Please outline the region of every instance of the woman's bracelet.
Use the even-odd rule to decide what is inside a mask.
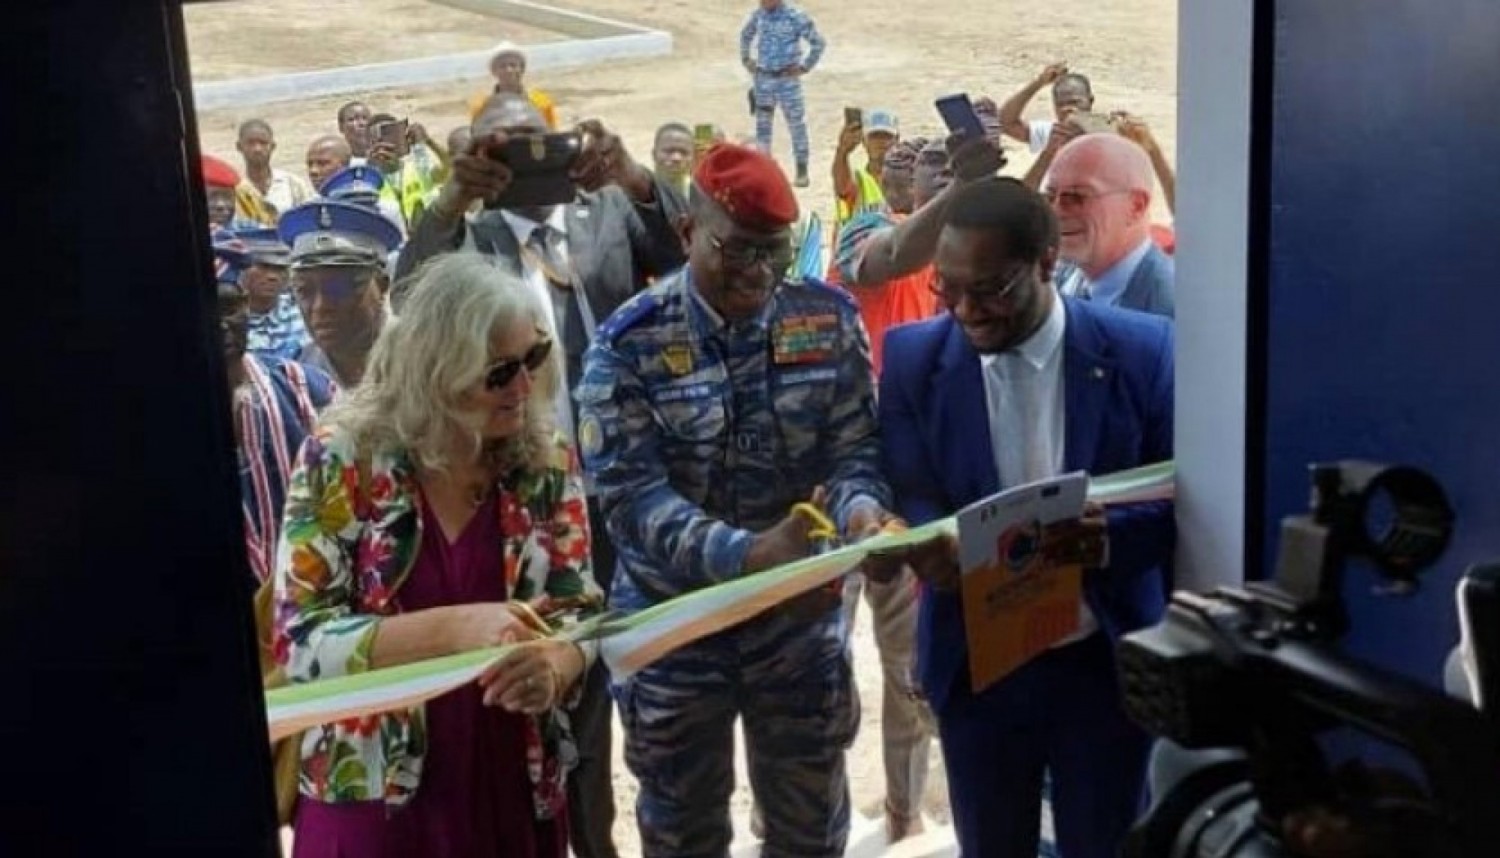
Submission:
[[[553,683],[554,696],[550,703],[549,708],[554,708],[562,704],[572,689],[572,685],[565,687],[561,673],[556,666],[549,662],[548,666]],[[580,671],[574,683],[581,681],[587,669],[587,658],[580,645],[574,641],[566,641],[567,645],[578,655],[580,662]]]

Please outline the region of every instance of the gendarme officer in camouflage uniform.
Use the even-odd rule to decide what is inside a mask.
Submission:
[[[847,540],[862,539],[889,521],[889,492],[881,476],[869,347],[855,304],[846,294],[815,281],[785,282],[798,206],[786,178],[769,157],[745,147],[721,145],[708,152],[695,174],[689,215],[683,226],[689,265],[633,298],[598,328],[578,389],[580,449],[599,492],[606,525],[620,556],[611,602],[623,610],[638,610],[684,593],[812,554],[806,517],[788,513],[793,504],[818,497]],[[615,686],[626,736],[625,760],[640,782],[638,818],[646,858],[723,858],[729,849],[734,720],[743,717],[753,790],[764,817],[764,856],[841,856],[847,839],[850,809],[843,756],[857,729],[858,708],[835,594],[818,591],[678,651]]]

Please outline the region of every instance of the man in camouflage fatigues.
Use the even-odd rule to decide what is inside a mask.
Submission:
[[[863,538],[890,520],[888,490],[879,474],[870,348],[855,305],[846,294],[814,281],[782,282],[792,259],[789,225],[797,219],[796,202],[785,178],[768,155],[727,144],[710,150],[695,174],[690,218],[684,228],[690,264],[631,300],[598,329],[578,388],[580,448],[600,495],[606,525],[621,557],[611,602],[624,610],[640,609],[690,591],[809,555],[808,520],[788,508],[816,495],[848,539]],[[751,782],[766,823],[763,856],[842,856],[851,813],[843,759],[859,720],[837,594],[817,591],[675,652],[615,686],[626,735],[625,760],[642,785],[636,813],[647,858],[722,858],[729,850],[734,720],[743,717]]]
[[[796,185],[803,188],[809,186],[808,167],[810,151],[801,78],[813,70],[825,49],[826,43],[808,13],[779,0],[763,0],[747,19],[740,34],[740,62],[754,77],[750,95],[751,109],[755,118],[757,143],[764,152],[771,153],[774,110],[780,105],[791,136],[796,167]],[[809,48],[804,56],[802,45],[805,40]],[[752,59],[752,44],[756,54]]]

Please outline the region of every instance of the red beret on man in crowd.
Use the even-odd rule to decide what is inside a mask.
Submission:
[[[798,202],[785,175],[773,159],[756,149],[722,142],[709,149],[700,162],[693,177],[698,189],[719,205],[734,222],[747,228],[762,231],[780,230],[796,222],[798,218]]]
[[[240,177],[235,169],[228,163],[213,156],[204,154],[202,158],[202,166],[204,183],[207,188],[223,188],[234,189],[240,184]]]

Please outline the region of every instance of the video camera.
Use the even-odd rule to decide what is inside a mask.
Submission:
[[[1419,573],[1442,555],[1452,533],[1453,513],[1440,484],[1420,470],[1358,462],[1313,465],[1310,513],[1283,519],[1275,579],[1202,594],[1174,593],[1163,623],[1122,638],[1117,657],[1126,709],[1149,732],[1189,749],[1222,749],[1192,756],[1212,758],[1186,767],[1168,788],[1157,788],[1153,807],[1131,833],[1123,853],[1130,858],[1256,858],[1295,855],[1466,858],[1500,854],[1500,719],[1496,710],[1497,671],[1478,675],[1480,708],[1338,653],[1332,646],[1349,628],[1341,593],[1345,559],[1364,557],[1380,571],[1387,594],[1413,593]],[[1425,789],[1390,771],[1355,762],[1332,768],[1318,739],[1335,728],[1352,728],[1405,750],[1421,768]],[[1466,632],[1492,646],[1500,632],[1500,587],[1467,587],[1461,600]],[[1307,847],[1308,825],[1330,845],[1326,850]]]

